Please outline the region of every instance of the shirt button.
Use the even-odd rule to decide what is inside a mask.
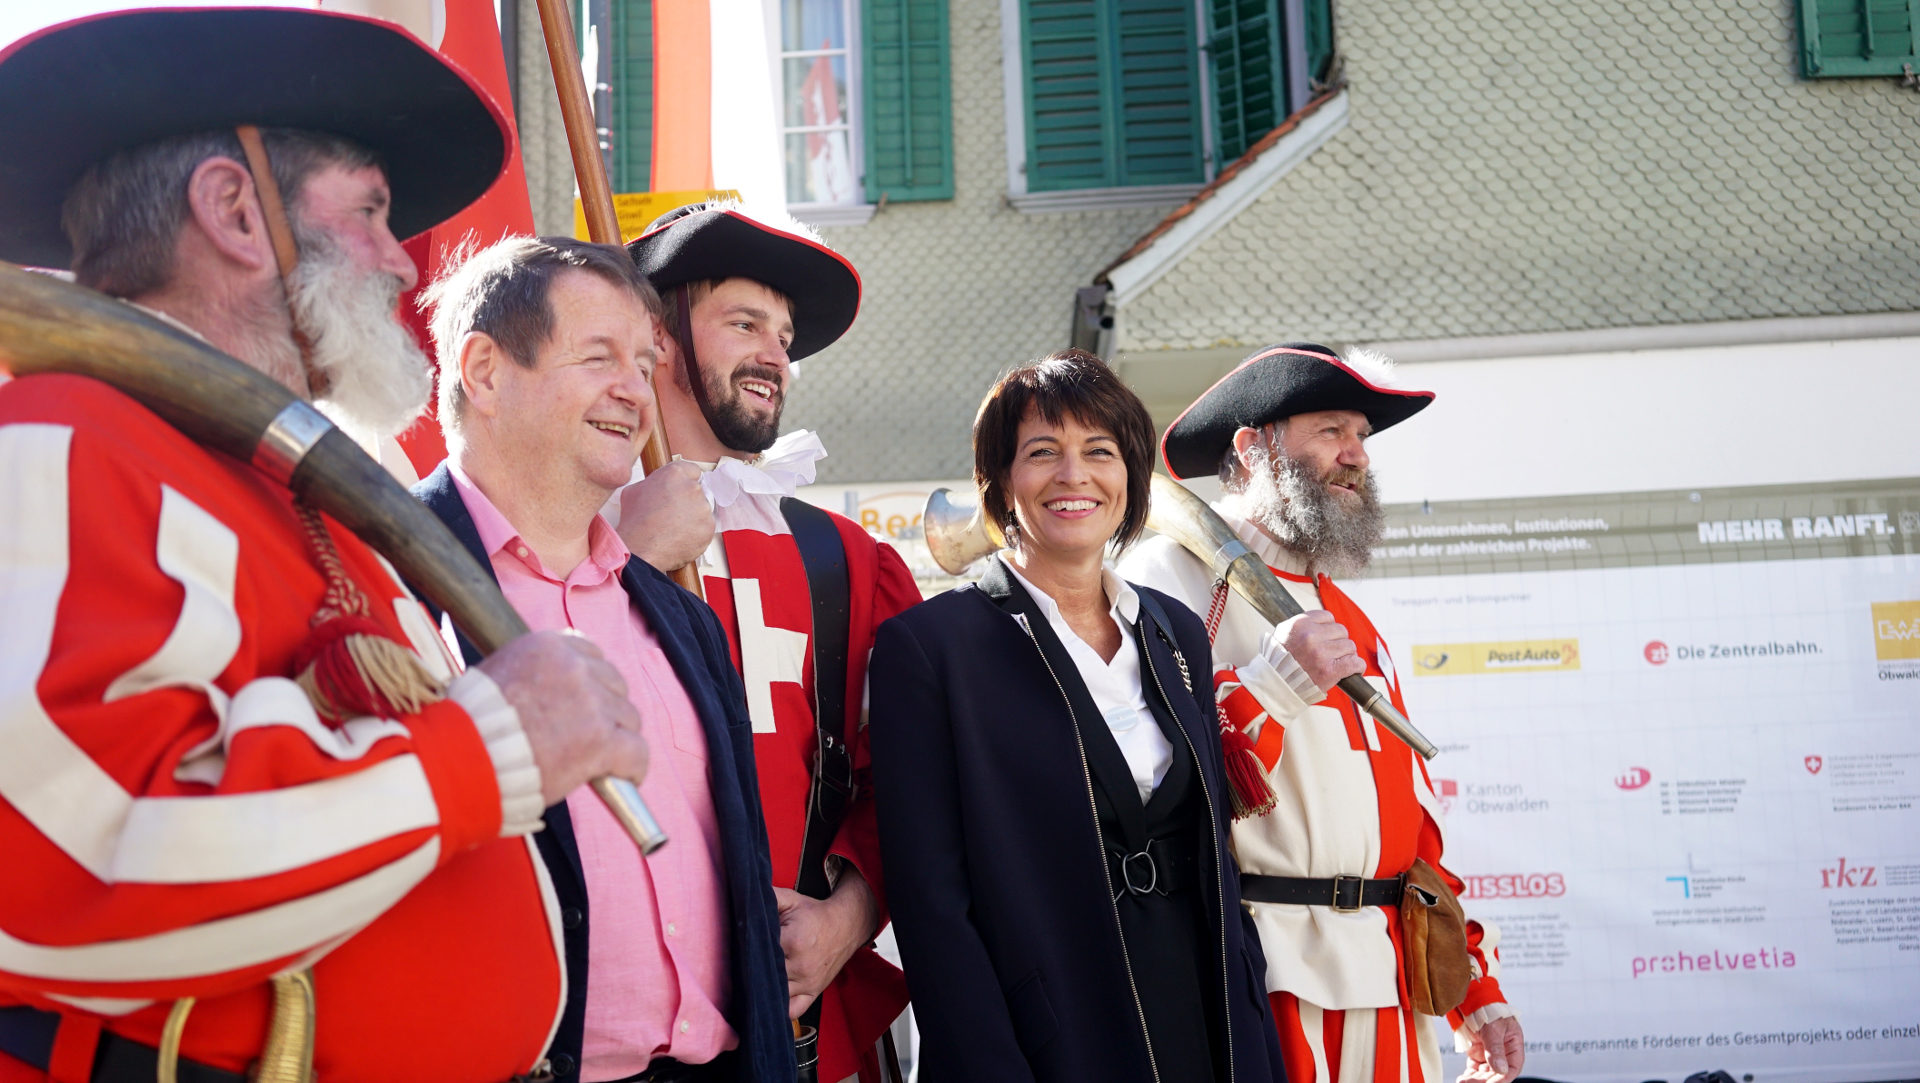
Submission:
[[[677,935],[677,929],[676,924],[672,922],[668,922],[666,926],[666,931],[669,936],[673,936]]]
[[[515,551],[517,556],[524,558],[528,556],[529,550],[524,546],[518,546]]]
[[[550,1067],[555,1077],[565,1077],[574,1073],[576,1069],[576,1064],[573,1058],[567,1054],[561,1053],[551,1058]]]
[[[562,910],[561,915],[563,927],[568,930],[578,929],[584,921],[584,913],[578,907],[567,907]]]
[[[690,1032],[690,1023],[684,1020],[678,1023],[678,1030],[683,1034]]]

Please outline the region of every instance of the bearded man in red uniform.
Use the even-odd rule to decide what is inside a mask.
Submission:
[[[777,229],[730,205],[697,204],[665,215],[628,248],[663,298],[667,331],[656,370],[656,389],[670,447],[690,464],[642,497],[631,488],[620,532],[639,555],[666,571],[699,557],[705,594],[726,629],[746,686],[763,810],[767,822],[794,1018],[818,1019],[818,1079],[835,1083],[856,1076],[868,1083],[881,1079],[876,1044],[907,1003],[904,978],[869,947],[886,915],[868,773],[864,704],[865,670],[876,626],[921,598],[901,557],[850,521],[793,498],[826,451],[812,432],[778,433],[796,362],[828,346],[846,331],[859,308],[860,280],[851,265],[794,222]]]
[[[1425,408],[1434,395],[1394,386],[1386,359],[1357,350],[1343,357],[1323,345],[1292,343],[1260,350],[1209,389],[1166,429],[1161,449],[1169,471],[1176,479],[1217,474],[1227,495],[1216,508],[1243,544],[1267,563],[1306,613],[1276,626],[1213,577],[1200,560],[1163,536],[1138,546],[1119,565],[1125,578],[1164,590],[1205,616],[1217,666],[1215,684],[1227,754],[1257,760],[1249,794],[1236,779],[1233,841],[1242,871],[1242,890],[1267,958],[1267,985],[1290,1083],[1439,1083],[1440,1056],[1429,1020],[1414,1010],[1398,916],[1405,872],[1419,859],[1435,869],[1457,895],[1463,884],[1443,867],[1444,822],[1422,759],[1334,687],[1344,676],[1365,675],[1405,711],[1393,659],[1369,620],[1333,581],[1364,569],[1383,523],[1364,441]],[[1468,1054],[1467,1081],[1503,1083],[1518,1076],[1525,1056],[1521,1027],[1498,986],[1497,934],[1490,926],[1467,922],[1471,979],[1461,1004],[1445,1006],[1458,1048]]]
[[[279,993],[312,1004],[312,1070],[339,1081],[503,1080],[539,1069],[563,1000],[559,915],[531,838],[544,808],[595,775],[644,776],[647,753],[620,677],[583,638],[528,635],[459,675],[436,630],[381,557],[288,490],[281,475],[202,449],[120,391],[86,377],[33,374],[0,389],[0,855],[0,1080],[240,1082],[262,1052]],[[370,438],[391,434],[425,406],[425,362],[393,319],[394,302],[417,273],[396,240],[450,217],[498,177],[512,141],[498,106],[429,48],[387,23],[296,9],[141,10],[62,24],[0,52],[0,259],[74,269],[80,283],[128,300],[282,382]],[[300,256],[284,281],[272,234],[280,192]]]

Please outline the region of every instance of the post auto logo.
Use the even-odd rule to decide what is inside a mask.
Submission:
[[[1635,766],[1629,768],[1613,780],[1616,787],[1625,791],[1637,790],[1646,786],[1652,778],[1651,772],[1643,767]]]
[[[1669,660],[1670,652],[1667,644],[1659,640],[1654,640],[1647,643],[1643,652],[1646,661],[1654,665],[1665,665]]]
[[[1417,676],[1561,672],[1581,669],[1578,638],[1553,639],[1416,645],[1413,650]]]
[[[1560,872],[1519,874],[1468,875],[1463,878],[1465,889],[1462,897],[1470,899],[1521,899],[1559,897],[1566,894],[1565,878]]]

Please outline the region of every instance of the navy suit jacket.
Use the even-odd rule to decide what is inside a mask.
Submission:
[[[1109,736],[1106,752],[1112,771],[1076,733],[1082,724],[1105,729],[1077,666],[1028,592],[995,559],[979,583],[947,592],[897,615],[879,628],[871,666],[870,733],[881,844],[896,931],[921,1032],[921,1080],[1011,1083],[1138,1083],[1205,1078],[1194,1066],[1161,1062],[1154,1074],[1130,982],[1153,980],[1129,962],[1112,899],[1105,843],[1096,816],[1094,787],[1131,791],[1135,783]],[[1201,974],[1221,971],[1234,1077],[1240,1083],[1283,1083],[1286,1078],[1265,986],[1266,965],[1256,932],[1242,906],[1237,869],[1229,853],[1230,808],[1214,709],[1210,646],[1200,618],[1168,595],[1135,584],[1142,605],[1130,649],[1139,649],[1150,708],[1168,711],[1191,743],[1213,814],[1198,881],[1208,928],[1200,943],[1220,953]],[[1180,681],[1183,658],[1191,688]]]
[[[740,677],[734,669],[724,632],[710,607],[640,559],[632,557],[622,571],[621,583],[656,638],[699,715],[707,741],[709,780],[719,830],[721,863],[731,912],[729,959],[732,991],[726,1017],[740,1039],[737,1080],[790,1081],[796,1076],[786,976],[766,832],[759,801],[750,722]],[[547,808],[536,842],[549,870],[561,908],[567,973],[567,1004],[549,1053],[557,1083],[577,1083],[583,1036],[590,915],[580,856],[565,802]],[[493,566],[444,462],[412,490],[437,515],[490,575]],[[463,634],[459,644],[469,666],[481,657]]]

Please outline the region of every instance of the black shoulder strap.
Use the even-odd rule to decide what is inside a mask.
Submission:
[[[845,547],[838,530],[827,512],[791,496],[779,504],[793,535],[806,575],[812,610],[812,648],[814,675],[816,748],[796,891],[822,899],[831,892],[824,861],[854,794],[852,756],[848,745],[846,692],[849,644],[850,588]]]

